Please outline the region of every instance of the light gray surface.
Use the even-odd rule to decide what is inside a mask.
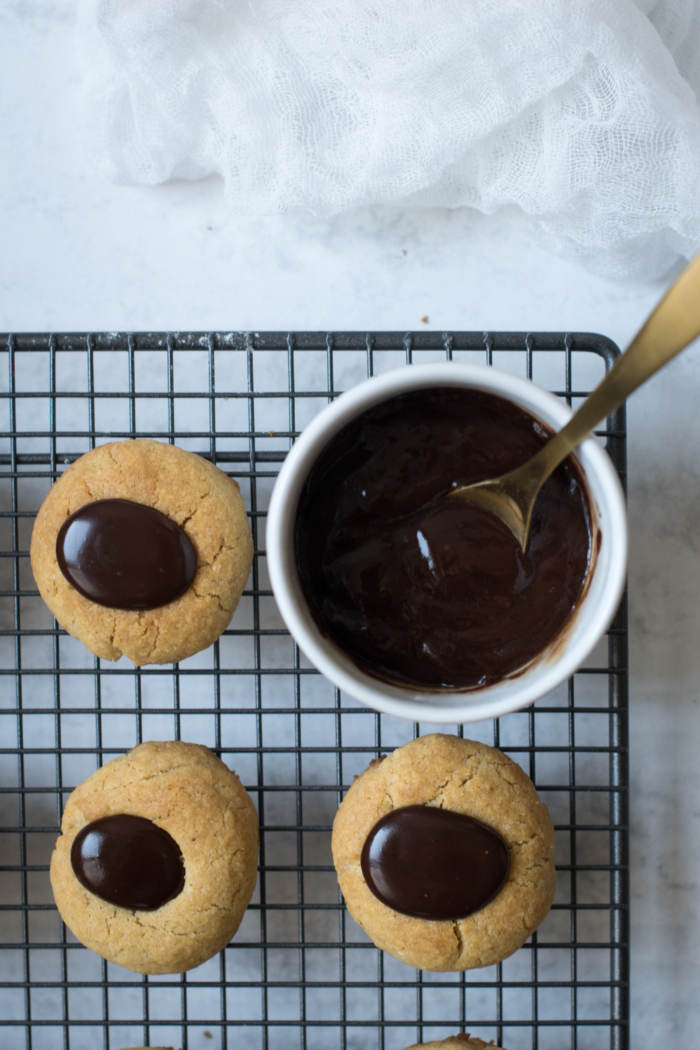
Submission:
[[[434,329],[556,329],[601,331],[624,344],[663,289],[660,285],[620,285],[591,276],[543,252],[510,216],[482,217],[468,213],[367,211],[329,221],[300,215],[248,220],[226,214],[217,180],[142,190],[107,186],[85,172],[80,148],[77,74],[72,47],[72,3],[47,1],[41,4],[7,3],[0,8],[0,330],[368,328],[417,329],[426,313]],[[700,746],[698,715],[700,544],[698,525],[700,351],[696,346],[674,363],[629,405],[631,690],[633,1047],[688,1041],[700,1035],[698,873],[700,869],[700,819],[697,751]]]

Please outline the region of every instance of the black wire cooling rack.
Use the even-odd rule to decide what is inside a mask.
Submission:
[[[583,334],[105,334],[0,336],[0,477],[2,542],[0,552],[0,727],[0,1044],[4,1050],[115,1050],[145,1044],[196,1050],[330,1050],[393,1050],[466,1030],[509,1050],[625,1050],[628,1046],[627,621],[624,603],[604,643],[570,681],[527,711],[465,728],[466,734],[504,749],[532,776],[557,825],[558,896],[549,916],[524,948],[499,965],[463,974],[420,973],[377,951],[344,910],[331,862],[329,828],[344,790],[370,759],[432,729],[373,713],[342,694],[313,670],[285,631],[269,589],[264,552],[264,517],[274,476],[297,432],[332,396],[368,375],[416,361],[451,359],[493,364],[533,378],[575,404],[598,380],[618,352],[606,338]],[[170,441],[210,458],[239,481],[248,507],[256,548],[255,568],[230,628],[212,648],[176,666],[135,669],[124,659],[115,665],[95,658],[59,628],[38,597],[27,558],[33,518],[50,485],[67,465],[98,442],[140,436]],[[67,794],[93,769],[144,739],[181,738],[209,745],[240,774],[258,807],[262,833],[258,888],[236,938],[221,955],[184,976],[142,977],[106,963],[78,944],[56,915],[47,867]],[[615,413],[600,436],[624,479],[625,409]]]

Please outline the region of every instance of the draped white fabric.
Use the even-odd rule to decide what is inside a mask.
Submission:
[[[218,172],[224,177],[226,197],[233,208],[253,215],[302,208],[326,214],[361,205],[470,206],[486,213],[514,204],[531,218],[554,251],[612,276],[658,277],[680,256],[700,251],[700,0],[81,0],[79,46],[86,74],[87,140],[90,157],[105,175],[116,182],[149,184]]]

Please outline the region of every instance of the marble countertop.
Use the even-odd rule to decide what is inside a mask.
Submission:
[[[366,210],[329,219],[303,215],[248,219],[228,212],[218,179],[148,188],[114,187],[86,170],[80,139],[79,76],[72,43],[73,5],[61,0],[5,3],[0,9],[0,331],[320,329],[548,330],[599,331],[624,346],[664,289],[665,284],[618,283],[592,275],[546,252],[514,213],[485,217],[471,212]],[[632,1046],[687,1045],[700,1034],[700,889],[700,761],[700,684],[700,531],[699,522],[700,464],[700,345],[695,345],[631,400],[629,414],[632,906]]]

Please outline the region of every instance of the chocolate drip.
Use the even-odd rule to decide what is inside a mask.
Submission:
[[[126,610],[145,610],[164,606],[180,597],[191,585],[197,571],[197,556],[189,537],[176,523],[155,509],[124,499],[106,499],[87,504],[68,518],[59,531],[56,546],[58,564],[65,578],[85,597],[99,605]]]
[[[446,496],[453,486],[497,476],[521,464],[540,449],[550,435],[531,415],[504,399],[477,391],[457,388],[433,388],[396,397],[361,415],[334,437],[315,463],[301,495],[296,522],[296,552],[301,584],[312,614],[321,631],[373,676],[422,688],[473,688],[491,684],[523,668],[555,639],[570,618],[583,589],[588,570],[591,546],[589,505],[579,470],[570,456],[545,483],[535,506],[528,548],[524,553],[507,527],[489,512]]]
[[[181,893],[185,883],[185,870],[180,848],[169,833],[148,819],[128,814],[120,814],[99,819],[89,824],[78,833],[71,848],[71,861],[74,873],[84,887],[108,903],[131,910],[151,911],[158,909]]]
[[[416,918],[436,921],[461,919],[484,907],[500,892],[509,874],[509,853],[504,841],[496,831],[469,816],[430,806],[414,805],[394,810],[378,821],[365,842],[361,857],[363,875],[371,892],[381,901],[394,910]]]

